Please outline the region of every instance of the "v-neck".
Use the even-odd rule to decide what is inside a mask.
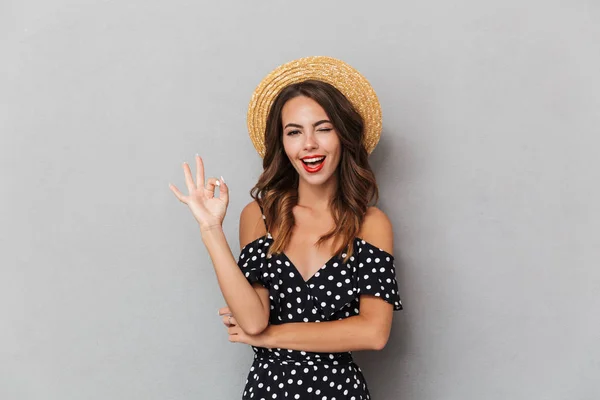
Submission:
[[[283,252],[279,253],[287,260],[292,268],[294,273],[299,275],[299,277],[305,284],[309,284],[313,279],[317,277],[326,266],[338,256],[336,255],[333,256],[328,260],[314,273],[309,278],[305,280],[303,276],[294,264],[292,260]],[[375,249],[380,252],[393,261],[395,258],[392,254],[376,246],[362,238],[355,235],[354,241],[356,242],[357,240],[371,248],[371,253],[373,249]],[[266,233],[266,234],[254,240],[256,241],[261,240],[268,240],[275,241],[270,233]]]
[[[337,257],[337,254],[331,257],[317,270],[307,279],[304,278],[304,277],[293,262],[285,253],[286,252],[281,252],[281,253],[289,263],[290,265],[304,282],[306,284],[307,284],[314,278],[319,275],[322,270],[333,260]]]
[[[332,261],[338,257],[337,253],[330,257],[327,261],[323,263],[321,267],[314,272],[308,279],[305,279],[292,260],[288,257],[286,253],[282,251],[280,254],[288,261],[290,265],[293,269],[295,273],[299,275],[300,279],[306,284],[307,284],[319,275],[322,270]],[[274,241],[273,237],[268,232],[265,237]]]

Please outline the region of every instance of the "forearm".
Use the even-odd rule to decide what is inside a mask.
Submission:
[[[321,322],[310,322],[288,323],[277,325],[270,325],[265,332],[265,346],[271,348],[279,348],[315,352],[341,352],[363,350],[377,350],[382,348],[382,336],[377,330],[375,325],[360,315],[356,315],[341,320]]]
[[[240,327],[246,332],[253,334],[257,334],[264,330],[268,323],[262,302],[256,291],[247,280],[242,272],[239,268],[228,244],[226,238],[222,229],[216,229],[206,232],[202,232],[202,239],[210,255],[216,275],[218,283],[227,305],[236,319]]]

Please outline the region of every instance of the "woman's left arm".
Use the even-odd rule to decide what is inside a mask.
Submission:
[[[393,306],[378,297],[362,294],[360,302],[360,314],[340,320],[317,322],[295,322],[276,325],[269,325],[264,331],[257,335],[249,335],[238,326],[235,317],[222,317],[223,323],[228,327],[229,341],[243,343],[258,347],[291,349],[300,351],[319,352],[340,352],[366,350],[382,350],[386,345],[391,331]],[[221,314],[229,312],[228,308],[222,308]]]
[[[362,295],[360,301],[360,314],[335,321],[313,322],[290,322],[279,325],[270,325],[261,333],[257,335],[249,335],[236,325],[231,325],[228,329],[230,342],[237,342],[259,347],[288,349],[305,351],[334,353],[339,352],[365,350],[382,350],[387,343],[392,325],[392,305],[377,297],[368,295]]]
[[[362,295],[360,302],[360,314],[340,320],[319,322],[308,322],[288,323],[277,325],[269,325],[261,334],[254,336],[243,335],[232,340],[240,339],[254,342],[256,339],[256,345],[269,348],[279,348],[317,352],[340,352],[366,350],[380,350],[384,348],[389,338],[392,322],[393,306],[380,298],[368,295]]]

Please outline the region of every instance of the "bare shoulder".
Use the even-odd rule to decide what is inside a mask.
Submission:
[[[393,228],[390,220],[384,212],[375,206],[368,207],[361,229],[361,238],[373,245],[393,255]]]
[[[240,248],[242,248],[253,241],[266,234],[266,230],[262,218],[262,213],[259,205],[256,200],[253,200],[243,208],[240,215],[239,224],[239,238]]]
[[[259,204],[256,200],[253,200],[247,204],[242,210],[240,217],[241,219],[247,217],[254,217],[262,215]]]

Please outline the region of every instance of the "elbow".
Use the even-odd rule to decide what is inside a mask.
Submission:
[[[246,327],[242,327],[243,331],[249,335],[253,336],[261,334],[267,327],[268,325],[268,321],[255,321],[255,323],[251,323]]]
[[[389,337],[389,332],[386,333],[381,330],[378,330],[373,334],[371,342],[370,340],[371,346],[371,350],[373,350],[380,351],[384,349],[387,344]]]
[[[391,333],[391,319],[387,318],[382,318],[378,316],[372,316],[374,317],[364,319],[365,323],[365,335],[369,343],[367,349],[374,350],[383,350],[387,344]]]

